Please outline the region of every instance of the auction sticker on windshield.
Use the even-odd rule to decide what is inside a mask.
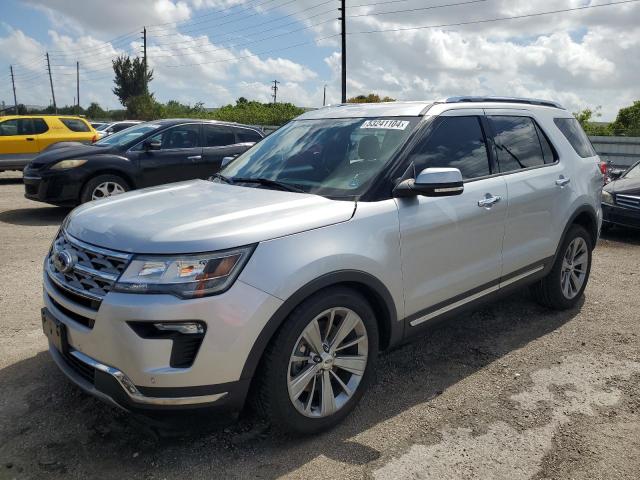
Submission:
[[[365,129],[382,129],[405,130],[410,123],[409,121],[388,119],[375,119],[373,120],[367,120],[362,124],[360,128]]]

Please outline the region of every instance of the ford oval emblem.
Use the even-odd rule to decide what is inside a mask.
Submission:
[[[75,256],[67,250],[63,250],[58,252],[53,256],[52,261],[54,266],[59,272],[63,273],[67,273],[71,271],[76,263]]]

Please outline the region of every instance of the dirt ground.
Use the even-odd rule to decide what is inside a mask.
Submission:
[[[41,287],[41,262],[58,227],[68,210],[24,200],[23,187],[17,173],[0,174],[0,479],[47,478],[242,479],[246,478],[399,479],[638,479],[640,467],[640,232],[614,231],[601,240],[595,252],[592,274],[585,298],[575,310],[559,313],[540,308],[523,292],[442,325],[424,338],[381,356],[377,380],[350,418],[334,430],[312,438],[289,438],[246,414],[237,422],[222,427],[191,413],[173,420],[183,428],[157,428],[88,397],[67,381],[49,358],[40,325]]]

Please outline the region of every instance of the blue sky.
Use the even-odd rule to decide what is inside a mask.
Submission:
[[[43,53],[51,52],[57,104],[72,104],[75,93],[75,61],[81,64],[81,104],[96,101],[107,108],[119,106],[112,92],[111,58],[122,53],[137,54],[141,44],[136,33],[148,25],[149,63],[156,73],[151,89],[160,101],[175,99],[189,103],[202,102],[210,108],[231,102],[241,96],[268,102],[272,80],[280,80],[279,100],[306,106],[320,106],[325,83],[330,104],[340,99],[340,46],[337,37],[327,38],[339,33],[338,0],[109,0],[2,0],[0,10],[0,101],[12,102],[9,65],[15,65],[19,103],[49,104],[50,94]],[[373,92],[399,99],[435,99],[459,94],[532,96],[558,100],[572,110],[601,106],[603,119],[612,119],[619,108],[640,97],[636,79],[640,64],[637,52],[640,46],[640,2],[506,21],[479,23],[475,21],[601,4],[611,0],[480,0],[463,2],[459,0],[347,0],[348,18],[348,95]],[[471,25],[415,29],[429,25],[447,25],[470,21]],[[373,34],[356,33],[371,30],[388,30]]]

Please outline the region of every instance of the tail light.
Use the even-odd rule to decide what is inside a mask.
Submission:
[[[93,138],[92,139],[92,143],[95,143],[96,142],[98,138],[97,139],[97,134],[94,134]]]
[[[599,164],[599,166],[600,170],[603,175],[607,175],[607,171],[608,167],[606,162],[605,161],[601,161]]]

